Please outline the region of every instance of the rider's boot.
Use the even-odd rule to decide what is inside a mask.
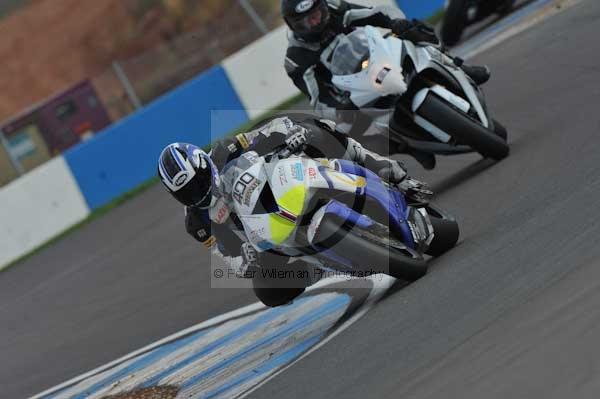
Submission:
[[[485,83],[489,80],[491,76],[491,72],[487,66],[470,66],[465,64],[463,59],[459,57],[454,57],[453,60],[454,64],[462,69],[464,73],[468,75],[478,86]]]
[[[463,64],[461,68],[478,86],[484,84],[489,80],[491,76],[491,72],[487,66],[471,66]]]
[[[430,153],[411,148],[408,148],[405,152],[417,160],[422,167],[427,170],[431,170],[435,168],[436,164],[436,159],[435,155]]]
[[[396,138],[396,149],[397,153],[407,154],[413,157],[423,168],[427,170],[431,170],[435,168],[436,164],[436,160],[435,155],[430,153],[413,148],[408,145],[408,143],[403,140],[399,142]]]

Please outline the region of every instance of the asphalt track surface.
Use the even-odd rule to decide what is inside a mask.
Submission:
[[[600,368],[598,280],[600,175],[596,143],[600,126],[599,101],[600,44],[596,39],[600,24],[600,3],[586,0],[479,56],[474,62],[486,62],[495,73],[485,90],[493,113],[509,127],[512,154],[497,165],[473,155],[440,159],[437,170],[425,173],[412,162],[407,162],[414,175],[430,181],[438,193],[437,202],[454,213],[460,222],[462,235],[460,246],[432,263],[431,273],[414,284],[395,290],[372,311],[336,338],[253,393],[251,397],[408,397],[412,398],[597,397]],[[156,186],[28,260],[0,274],[0,398],[19,398],[29,396],[198,322],[255,301],[250,290],[210,290],[205,251],[189,238],[183,230],[181,209]]]

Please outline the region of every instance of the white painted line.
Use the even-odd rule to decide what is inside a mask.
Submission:
[[[576,4],[582,0],[538,0],[526,6],[487,29],[481,32],[463,44],[454,49],[454,52],[462,58],[468,59],[494,47],[534,26],[556,14]]]
[[[396,279],[386,275],[376,275],[369,278],[373,281],[374,287],[362,308],[360,308],[358,312],[345,322],[339,328],[299,357],[298,358],[282,368],[278,370],[245,392],[241,393],[238,398],[246,397],[270,381],[277,376],[285,371],[304,358],[320,348],[349,327],[367,313],[394,283]]]
[[[124,356],[100,367],[71,379],[34,396],[30,399],[39,399],[48,395],[54,394],[64,389],[77,385],[84,381],[89,380],[89,384],[83,386],[90,386],[106,376],[98,376],[104,372],[112,369],[170,342],[175,341],[183,337],[202,330],[210,328],[233,319],[239,318],[261,310],[267,310],[268,308],[259,302],[252,304],[216,317],[176,333]],[[364,315],[392,284],[395,279],[385,275],[375,275],[367,278],[372,281],[373,287],[364,303],[358,311],[337,330],[330,335],[335,336],[340,331],[344,329]],[[336,283],[347,282],[347,278],[341,275],[337,275],[323,280],[306,289],[307,293]],[[330,341],[329,335],[324,341]],[[322,343],[316,345],[320,347]]]
[[[116,366],[135,357],[150,351],[162,345],[203,329],[209,328],[226,321],[232,319],[246,315],[261,309],[267,309],[261,302],[257,302],[221,315],[176,333],[140,349],[130,353],[116,360],[73,378],[63,383],[49,389],[30,398],[31,399],[38,399],[73,385],[93,376]]]

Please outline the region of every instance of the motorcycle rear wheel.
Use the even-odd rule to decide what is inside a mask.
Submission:
[[[409,281],[415,281],[427,273],[428,265],[423,257],[414,257],[406,251],[393,246],[395,240],[390,234],[376,235],[357,226],[349,228],[342,219],[334,215],[326,215],[321,222],[318,230],[313,240],[318,245],[333,251],[336,255],[352,261],[356,271],[384,273],[394,277]]]
[[[418,114],[434,125],[440,127],[453,137],[457,139],[462,143],[471,147],[484,156],[496,160],[500,160],[508,156],[510,150],[508,144],[498,135],[486,128],[480,123],[459,110],[454,108],[436,95],[428,95],[422,105],[418,110]]]

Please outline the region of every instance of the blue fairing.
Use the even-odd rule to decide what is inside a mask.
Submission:
[[[373,222],[368,216],[362,215],[338,201],[332,200],[326,206],[325,213],[335,214],[335,215],[339,216],[344,220],[349,222],[362,228],[367,228],[371,226]]]
[[[406,219],[408,215],[408,207],[404,197],[399,191],[390,189],[383,184],[380,177],[373,172],[352,162],[344,160],[338,160],[341,172],[364,177],[366,181],[366,185],[364,189],[364,195],[375,200],[387,211],[394,229],[402,234],[404,244],[414,250],[414,243],[411,231]]]

